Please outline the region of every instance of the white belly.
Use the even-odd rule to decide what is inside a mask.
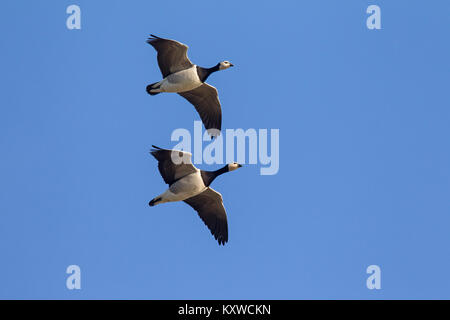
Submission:
[[[161,203],[167,202],[182,201],[199,194],[207,188],[204,184],[199,171],[198,171],[183,178],[171,185],[169,189],[161,195]]]
[[[197,73],[197,69],[195,65],[188,69],[177,72],[168,76],[162,80],[160,88],[162,92],[180,92],[189,91],[199,87],[202,83],[199,78]]]

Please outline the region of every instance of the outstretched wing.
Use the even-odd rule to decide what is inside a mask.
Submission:
[[[179,42],[178,41],[160,38],[154,35],[151,35],[146,42],[154,47],[157,52],[157,58],[159,67],[164,78],[173,73],[192,67],[193,65],[187,56],[188,46]]]
[[[205,127],[212,136],[216,136],[220,134],[222,118],[221,107],[218,95],[217,89],[209,84],[204,83],[195,89],[188,91],[178,93],[192,104],[193,104],[200,116],[203,123]],[[217,129],[213,131],[210,129]]]
[[[199,195],[183,200],[195,210],[197,211],[200,217],[218,242],[220,244],[224,245],[228,240],[228,233],[227,218],[221,194],[210,188],[208,188]]]
[[[197,170],[193,165],[191,161],[191,153],[175,150],[169,150],[160,148],[153,145],[153,148],[150,153],[157,159],[158,163],[158,168],[161,175],[165,182],[170,185],[181,178],[189,174],[196,172]]]

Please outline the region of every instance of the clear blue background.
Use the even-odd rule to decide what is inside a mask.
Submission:
[[[450,1],[260,1],[256,4],[239,1],[14,1],[2,1],[0,52],[0,298],[80,299],[120,298],[173,299],[304,299],[450,298],[450,200],[450,135],[449,87],[450,75]],[[182,202],[149,208],[147,202],[166,188],[157,170],[156,162],[148,153],[151,144],[171,148],[170,135],[174,128],[191,128],[198,115],[189,103],[175,94],[147,95],[144,86],[159,79],[155,50],[144,42],[149,32],[189,44],[191,60],[205,67],[228,58],[236,67],[212,76],[208,82],[220,89],[224,128],[280,128],[280,172],[274,176],[260,176],[258,165],[248,165],[215,181],[213,187],[223,194],[228,213],[230,242],[224,247],[219,247],[194,211]],[[366,29],[366,9],[372,3],[382,7],[382,31]],[[66,268],[73,263],[82,269],[82,290],[66,290]],[[71,4],[81,5],[82,30],[66,29],[66,7]],[[366,267],[372,264],[382,267],[381,291],[366,289]]]

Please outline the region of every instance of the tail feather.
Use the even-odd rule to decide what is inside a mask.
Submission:
[[[149,202],[149,206],[151,206],[151,207],[156,205],[157,202],[161,200],[161,199],[162,198],[158,197],[153,199]]]
[[[155,83],[151,84],[146,87],[146,90],[148,94],[152,95],[156,95],[160,93],[161,92],[151,92],[152,89],[157,89],[159,88],[154,86],[158,84],[158,82]]]

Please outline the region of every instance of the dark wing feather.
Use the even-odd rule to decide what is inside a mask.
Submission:
[[[178,93],[192,104],[193,104],[200,116],[205,128],[209,131],[211,135],[215,136],[220,134],[222,118],[221,107],[220,102],[218,97],[218,93],[216,88],[205,83],[195,89],[188,91]],[[219,132],[213,132],[209,129],[217,129]]]
[[[165,39],[161,38],[152,35],[146,42],[154,47],[157,52],[157,58],[159,67],[164,78],[173,73],[192,67],[193,65],[187,56],[188,46],[174,40]]]
[[[198,195],[190,198],[184,201],[197,211],[200,217],[218,242],[220,244],[224,245],[228,240],[228,231],[227,218],[221,194],[208,187],[205,191]]]
[[[170,185],[181,178],[189,174],[196,172],[197,170],[193,165],[191,161],[191,154],[189,153],[176,150],[172,150],[162,149],[158,147],[154,146],[150,153],[158,160],[158,168],[161,175],[165,182]],[[177,161],[175,164],[173,160]]]

